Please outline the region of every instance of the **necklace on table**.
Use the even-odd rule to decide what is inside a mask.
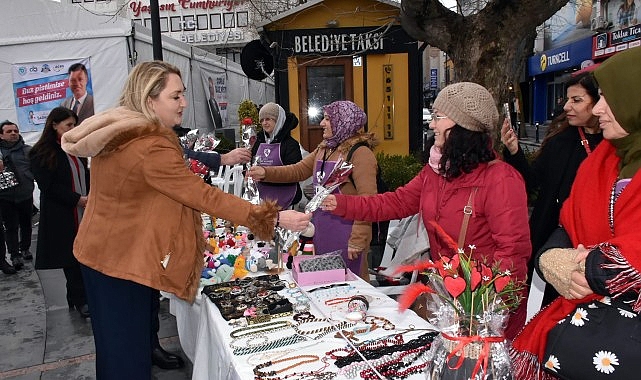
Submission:
[[[261,334],[261,333],[277,331],[278,330],[287,328],[291,326],[291,322],[287,321],[276,321],[258,325],[254,325],[234,330],[229,334],[232,339],[236,339],[252,335]]]
[[[333,331],[337,331],[342,330],[349,327],[354,327],[355,323],[343,321],[336,324],[332,324],[330,320],[325,319],[321,320],[306,321],[293,327],[299,335],[314,335],[318,334],[314,339],[318,339],[328,334]],[[316,323],[317,322],[329,323],[329,326],[320,327],[315,329],[307,330],[303,330],[301,327],[308,324]]]
[[[305,364],[314,362],[319,360],[319,357],[316,355],[298,355],[296,356],[288,357],[272,361],[265,362],[254,367],[253,372],[257,377],[272,377],[291,369]],[[263,371],[264,368],[268,368],[276,364],[297,360],[299,361],[278,370]]]

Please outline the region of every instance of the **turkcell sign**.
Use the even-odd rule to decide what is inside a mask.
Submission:
[[[532,56],[528,61],[529,74],[533,76],[545,73],[558,71],[580,65],[585,60],[592,58],[592,36],[567,45],[546,51]]]

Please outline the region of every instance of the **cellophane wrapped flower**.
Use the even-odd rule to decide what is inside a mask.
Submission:
[[[435,223],[430,222],[438,234],[458,253],[451,257],[445,257],[399,268],[398,272],[423,271],[423,282],[410,285],[399,300],[400,309],[407,309],[419,295],[425,293],[428,321],[441,332],[426,355],[426,360],[429,364],[426,368],[426,379],[475,380],[505,380],[512,379],[512,370],[504,334],[509,312],[516,309],[521,300],[520,293],[524,285],[514,280],[509,270],[500,270],[497,262],[491,265],[472,259],[475,246],[470,244],[467,251],[457,247],[455,242]]]
[[[345,161],[341,157],[337,161],[331,172],[327,176],[323,184],[317,186],[315,194],[306,205],[305,209],[305,213],[312,213],[318,209],[324,199],[343,183],[347,181],[353,169],[353,164]],[[299,237],[302,232],[295,232],[279,227],[277,230],[277,238],[281,244],[281,248],[283,251],[287,251]]]
[[[190,131],[179,139],[184,149],[191,149],[200,152],[213,152],[216,147],[221,141],[217,138],[216,138],[213,132],[205,133],[207,134],[199,135],[199,130],[195,129]],[[195,174],[199,175],[201,178],[205,178],[209,173],[209,168],[201,162],[197,160],[189,158],[190,159],[186,159],[189,169]]]

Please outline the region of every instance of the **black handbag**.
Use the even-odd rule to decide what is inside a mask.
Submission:
[[[613,303],[612,305],[597,301],[584,304],[579,304],[575,310],[557,324],[549,333],[543,362],[543,366],[546,371],[562,379],[570,380],[599,379],[636,380],[640,378],[641,352],[641,317],[622,304]]]

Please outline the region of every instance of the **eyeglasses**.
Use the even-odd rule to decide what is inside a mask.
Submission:
[[[267,118],[260,119],[261,124],[262,123],[270,120],[274,120],[275,122],[275,119],[269,117]]]
[[[440,120],[446,119],[450,119],[449,118],[448,116],[441,116],[433,114],[433,116],[432,116],[434,121],[437,122]]]
[[[4,133],[14,133],[19,134],[19,130],[5,130]]]

